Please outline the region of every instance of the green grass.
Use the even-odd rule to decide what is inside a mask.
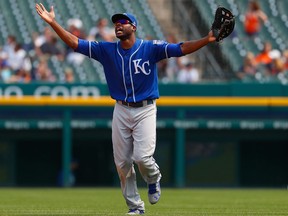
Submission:
[[[146,189],[140,189],[140,193],[146,204],[146,216],[167,216],[230,215],[228,216],[237,215],[260,215],[288,215],[288,191],[283,189],[174,189],[162,188],[162,197],[158,204],[154,205],[149,205],[146,194]],[[45,188],[0,188],[0,216],[18,216],[22,215],[29,216],[53,215],[58,216],[70,215],[89,216],[96,216],[100,215],[107,216],[118,216],[125,215],[127,208],[121,193],[120,188],[75,188],[71,189]]]

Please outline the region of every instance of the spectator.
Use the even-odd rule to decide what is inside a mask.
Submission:
[[[34,43],[35,47],[36,56],[49,55],[56,55],[59,60],[64,60],[64,53],[62,48],[58,42],[58,40],[53,31],[51,31],[51,28],[47,27],[46,27],[43,32],[43,34],[39,35],[35,39]]]
[[[10,81],[10,80],[12,76],[13,73],[12,70],[7,63],[8,54],[1,49],[0,52],[0,80],[5,83],[11,82]]]
[[[259,53],[257,54],[255,58],[255,62],[257,65],[261,64],[269,67],[269,66],[272,62],[272,57],[271,59],[270,53],[272,50],[272,46],[270,42],[265,42],[264,45],[263,50]]]
[[[73,19],[68,19],[67,23],[68,27],[68,31],[72,33],[74,35],[82,39],[85,39],[86,38],[86,34],[84,30],[83,29],[83,24],[81,20],[77,18],[71,18]]]
[[[68,29],[68,31],[79,38],[84,39],[86,38],[86,34],[83,28],[83,23],[80,19],[76,18],[72,18],[67,21]],[[69,47],[65,45],[66,47],[66,54],[65,52],[67,62],[70,64],[74,64],[78,65],[82,64],[82,63],[84,59],[83,55],[80,54],[75,52]]]
[[[164,82],[174,82],[176,79],[178,71],[182,68],[181,60],[182,56],[181,58],[170,58],[163,60],[166,61],[166,68],[165,72],[166,76],[166,81]],[[169,34],[167,37],[167,42],[172,43],[176,43],[177,41],[177,40],[174,34]]]
[[[5,83],[10,83],[11,81],[11,79],[13,75],[13,70],[12,72],[11,68],[9,68],[7,64],[4,63],[3,66],[2,64],[0,70],[1,76],[0,80]]]
[[[288,71],[288,50],[284,50],[282,56],[284,62],[285,70]]]
[[[23,69],[29,71],[31,70],[32,66],[31,67],[31,62],[27,55],[26,51],[22,48],[21,44],[17,43],[16,43],[13,52],[12,50],[8,56],[7,63],[11,69],[15,72],[21,69]]]
[[[178,72],[177,81],[180,83],[192,83],[199,82],[200,78],[200,74],[198,69],[194,67],[194,65],[191,61],[187,61],[189,62],[185,63],[183,68]]]
[[[268,18],[267,17],[267,16],[261,9],[259,2],[256,0],[250,0],[248,4],[248,6],[247,10],[245,14],[244,21],[244,29],[247,35],[252,37],[253,36],[257,36],[261,28],[261,22],[266,22]]]
[[[72,68],[68,67],[67,66],[64,70],[65,76],[65,82],[68,83],[73,83],[75,79],[74,78],[74,72]]]
[[[283,61],[283,57],[282,59],[280,55],[279,57],[277,57],[272,60],[271,67],[271,75],[274,76],[285,71],[285,62]]]
[[[8,54],[2,50],[0,52],[0,74],[1,72],[0,80],[4,82],[5,83],[12,83],[16,82],[21,83],[29,83],[31,80],[30,72],[32,68],[32,65],[29,58],[26,55],[26,51],[24,51],[21,47],[21,45],[17,43],[15,47],[13,53],[11,50],[10,55],[9,57]]]
[[[96,26],[95,26],[91,28],[87,39],[90,40],[94,41],[97,40],[111,41],[115,40],[115,37],[114,28],[110,28],[108,25],[108,20],[105,18],[101,18],[97,21]]]
[[[284,71],[285,69],[285,63],[281,55],[281,52],[277,49],[272,49],[272,46],[270,42],[265,42],[264,47],[262,51],[256,55],[255,59],[258,69],[264,71],[266,78],[277,75],[279,73]]]
[[[257,72],[257,65],[255,60],[255,56],[252,52],[248,52],[245,57],[243,61],[243,64],[240,69],[238,73],[237,72],[237,76],[240,80],[251,79],[251,78],[254,79]]]
[[[157,65],[158,77],[159,81],[164,83],[168,81],[167,79],[166,72],[167,64],[167,60],[163,60],[157,63]]]
[[[52,72],[48,66],[47,59],[42,57],[43,58],[40,58],[38,63],[35,69],[35,80],[38,81],[51,82],[55,82],[56,80],[56,79]]]
[[[13,35],[8,35],[7,40],[6,38],[6,42],[3,47],[3,52],[7,53],[8,57],[9,55],[10,57],[11,53],[14,53],[14,50],[17,43],[16,37]]]
[[[36,47],[36,48],[41,46],[45,41],[46,43],[46,37],[50,37],[48,36],[54,33],[52,32],[50,27],[45,27],[42,33],[40,35],[38,32],[34,32],[32,35],[32,38],[34,42],[34,47]]]
[[[56,35],[51,35],[51,37],[47,38],[46,37],[46,42],[45,42],[41,45],[40,49],[43,54],[53,55],[57,56],[59,60],[64,60],[64,56],[62,51],[57,42],[58,41],[57,37],[54,36]]]
[[[11,83],[29,83],[31,82],[31,78],[30,69],[29,71],[24,69],[25,68],[20,68],[20,69],[16,71],[15,75],[12,76],[9,81]]]
[[[278,79],[284,84],[288,84],[288,50],[284,50],[281,57],[282,63],[280,63],[280,67],[282,70],[281,72],[277,74]]]

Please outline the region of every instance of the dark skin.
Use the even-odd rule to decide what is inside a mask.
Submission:
[[[69,32],[65,30],[62,26],[59,25],[55,19],[55,14],[53,6],[51,7],[50,11],[47,11],[43,4],[40,3],[35,5],[36,10],[39,15],[44,21],[50,25],[62,40],[70,47],[75,50],[78,46],[78,38]],[[136,37],[135,33],[136,31],[136,27],[130,24],[125,24],[115,23],[115,33],[117,38],[120,39],[120,44],[123,49],[128,49],[132,47],[136,41]],[[197,40],[186,41],[182,43],[181,48],[183,54],[189,54],[194,52],[210,43],[215,41],[217,39],[213,35],[212,31],[210,31],[207,36]]]
[[[124,49],[128,49],[132,47],[136,40],[135,31],[136,33],[136,27],[130,24],[125,24],[117,23],[117,22],[114,24],[115,28],[115,34],[118,39],[120,39],[121,47]]]

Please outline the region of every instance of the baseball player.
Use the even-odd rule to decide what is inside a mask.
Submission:
[[[178,57],[192,53],[211,42],[216,41],[211,30],[206,36],[198,40],[172,44],[159,40],[143,40],[136,37],[137,25],[137,19],[131,14],[126,13],[113,15],[111,19],[114,24],[116,37],[120,40],[116,42],[92,41],[83,40],[78,38],[67,31],[56,22],[53,6],[48,12],[41,3],[36,5],[36,10],[40,17],[49,24],[63,41],[76,52],[80,53],[98,61],[103,65],[106,78],[111,97],[115,100],[112,125],[112,137],[114,161],[120,178],[122,192],[129,209],[128,215],[139,215],[144,214],[145,210],[144,203],[141,199],[137,188],[134,164],[137,164],[140,172],[148,187],[148,198],[150,203],[154,204],[159,201],[161,194],[160,184],[161,174],[158,166],[153,157],[156,145],[156,101],[159,97],[156,63],[163,59],[174,57]]]

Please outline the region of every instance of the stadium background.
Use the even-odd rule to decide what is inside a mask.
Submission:
[[[100,17],[110,19],[111,13],[128,11],[134,13],[139,21],[138,36],[145,38],[167,39],[171,34],[179,40],[194,39],[206,34],[213,19],[213,14],[218,4],[232,9],[237,21],[234,34],[222,43],[211,45],[188,57],[190,62],[201,71],[201,80],[195,83],[183,84],[170,77],[159,77],[161,98],[159,101],[156,158],[163,172],[163,185],[177,187],[191,186],[246,187],[286,187],[288,180],[287,168],[288,156],[288,102],[287,71],[273,76],[267,76],[260,70],[257,76],[241,80],[236,76],[247,52],[259,53],[265,41],[270,41],[275,49],[284,52],[287,48],[287,18],[285,10],[288,3],[284,0],[260,2],[263,9],[269,16],[269,22],[264,25],[257,40],[247,40],[243,30],[243,16],[248,1],[221,0],[189,1],[122,0],[118,1],[92,0],[75,1],[67,0],[63,1],[43,0],[43,4],[47,7],[54,5],[58,22],[68,28],[67,21],[72,18],[83,20],[82,27],[87,33]],[[26,55],[31,63],[31,70],[19,73],[12,70],[11,79],[7,79],[7,67],[1,67],[0,101],[0,186],[59,186],[59,175],[63,170],[64,180],[63,186],[70,186],[69,177],[70,162],[78,165],[74,173],[76,180],[74,186],[113,186],[119,184],[112,158],[111,131],[112,102],[106,97],[108,94],[101,66],[96,62],[85,58],[78,61],[69,61],[69,50],[59,40],[56,45],[65,50],[65,55],[51,54],[39,56],[35,48],[33,39],[36,31],[41,35],[47,25],[37,16],[34,7],[36,2],[25,0],[0,1],[0,39],[1,47],[4,48],[10,35],[15,36],[17,42],[24,48]],[[41,80],[34,73],[43,60],[51,71],[51,79]],[[74,81],[68,82],[66,73],[67,68],[73,72]],[[87,104],[87,96],[91,96],[91,104]]]

